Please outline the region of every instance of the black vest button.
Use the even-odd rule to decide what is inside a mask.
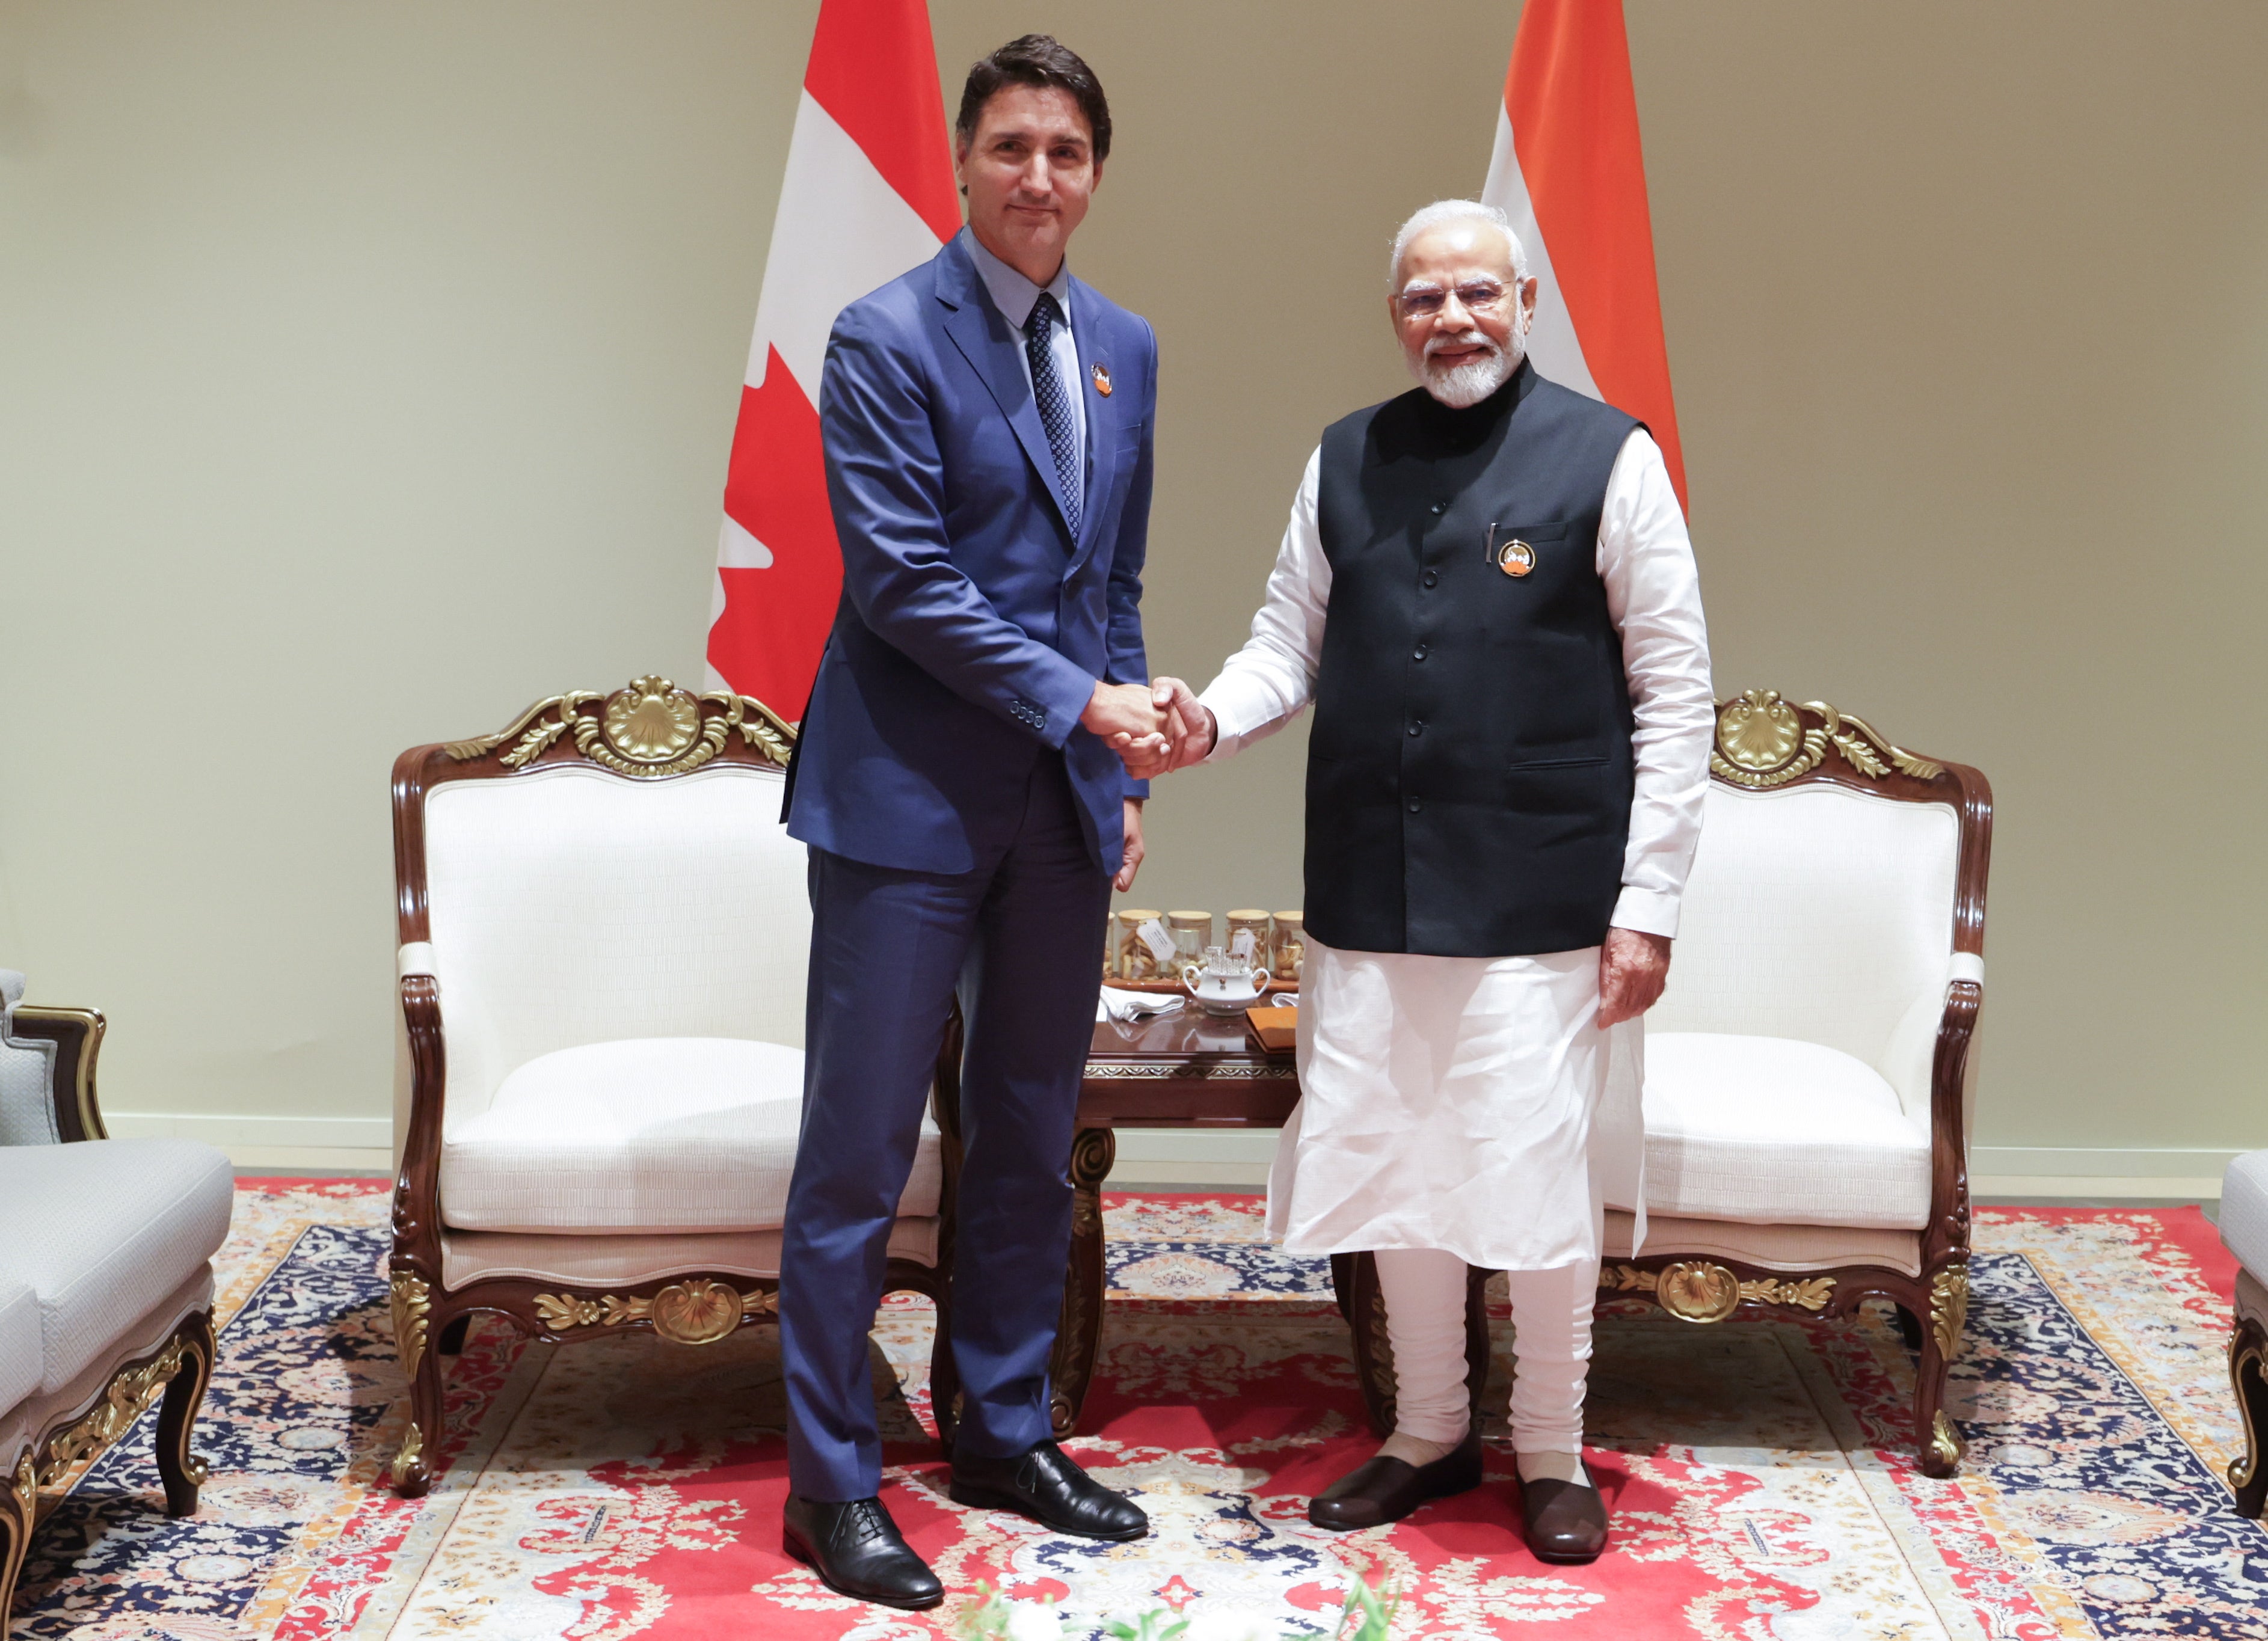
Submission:
[[[1428,652],[1428,646],[1421,644],[1413,652],[1413,660],[1422,662],[1426,659]]]
[[[1425,727],[1422,721],[1412,721],[1408,727],[1408,734],[1413,738],[1422,735]]]
[[[1446,503],[1437,501],[1431,505],[1430,510],[1431,513],[1437,516],[1442,514],[1446,509]]]
[[[1408,812],[1414,814],[1421,812],[1422,805],[1418,800],[1410,800],[1408,804]]]
[[[1439,578],[1438,571],[1427,570],[1422,578],[1422,586],[1431,589],[1438,584]]]

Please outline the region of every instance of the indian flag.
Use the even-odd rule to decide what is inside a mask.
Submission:
[[[1528,351],[1542,376],[1624,409],[1648,423],[1683,505],[1686,483],[1663,335],[1639,132],[1623,11],[1619,0],[1526,0],[1513,47],[1483,201],[1505,210],[1523,242],[1540,290]]]

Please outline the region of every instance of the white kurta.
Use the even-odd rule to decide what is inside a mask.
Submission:
[[[1385,1248],[1442,1248],[1483,1268],[1536,1269],[1598,1259],[1605,1201],[1643,1204],[1642,1023],[1598,1029],[1597,950],[1493,960],[1340,951],[1310,941],[1302,987],[1299,1048],[1302,1098],[1280,1141],[1270,1185],[1270,1232],[1304,1255]],[[1705,636],[1690,540],[1657,445],[1640,430],[1625,441],[1606,489],[1595,561],[1622,646],[1634,718],[1635,794],[1614,925],[1671,937],[1698,834],[1714,715]],[[1276,732],[1312,700],[1332,581],[1317,522],[1320,448],[1309,460],[1251,637],[1201,697],[1218,722],[1217,760]]]

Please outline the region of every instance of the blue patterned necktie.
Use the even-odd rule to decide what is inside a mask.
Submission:
[[[1059,491],[1072,535],[1076,538],[1080,523],[1081,467],[1076,425],[1051,350],[1051,335],[1054,325],[1060,322],[1060,310],[1051,293],[1042,292],[1027,318],[1026,347],[1036,402],[1055,462]]]

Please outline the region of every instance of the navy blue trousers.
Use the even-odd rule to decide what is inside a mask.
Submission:
[[[996,856],[966,874],[930,873],[872,865],[815,849],[810,853],[814,924],[807,1008],[806,1069],[799,1146],[786,1210],[780,1284],[780,1334],[788,1408],[791,1489],[808,1499],[842,1502],[878,1493],[881,1455],[866,1350],[887,1263],[886,1244],[909,1174],[952,1000],[959,993],[966,1027],[961,1111],[964,1158],[959,1185],[949,1339],[964,1399],[955,1447],[983,1455],[1017,1455],[1050,1437],[1049,1370],[1065,1278],[1073,1202],[1068,1171],[1077,1098],[1092,1032],[1110,883],[1095,861],[1059,755],[1042,754],[1027,784],[1020,827]]]

